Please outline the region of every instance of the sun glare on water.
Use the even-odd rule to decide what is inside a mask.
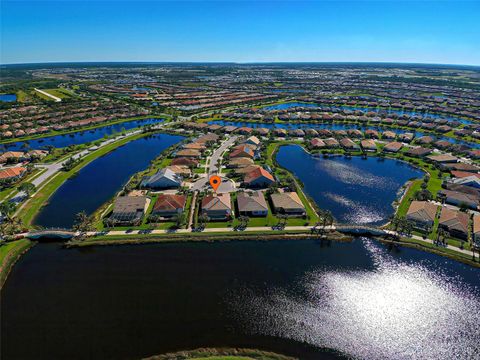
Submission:
[[[476,290],[463,288],[455,284],[455,280],[433,273],[419,264],[407,264],[394,260],[377,245],[365,239],[365,245],[370,252],[375,264],[375,271],[340,271],[320,270],[306,274],[301,282],[303,295],[295,295],[284,289],[273,289],[263,296],[248,295],[245,304],[249,324],[259,333],[292,339],[320,347],[331,348],[358,359],[478,359],[480,348],[480,301]]]

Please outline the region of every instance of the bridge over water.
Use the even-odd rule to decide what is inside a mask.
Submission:
[[[26,236],[24,237],[35,240],[46,239],[70,239],[75,236],[75,232],[69,229],[51,228],[53,229],[46,229],[35,231],[30,232],[24,235]]]

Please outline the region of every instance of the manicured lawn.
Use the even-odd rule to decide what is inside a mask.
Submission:
[[[67,98],[74,96],[75,95],[71,92],[65,89],[61,88],[56,88],[52,89],[44,89],[42,90],[52,95],[62,99]]]

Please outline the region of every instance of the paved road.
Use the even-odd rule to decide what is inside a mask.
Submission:
[[[218,159],[222,158],[223,154],[227,149],[233,145],[238,138],[238,136],[232,136],[223,142],[218,149],[215,150],[209,159],[209,163],[208,174],[211,175],[216,174],[220,174],[217,164]],[[222,183],[216,192],[232,192],[235,188],[235,184],[229,179],[225,177],[222,177]],[[198,179],[192,186],[191,190],[196,191],[201,191],[206,186],[208,186],[209,176]]]

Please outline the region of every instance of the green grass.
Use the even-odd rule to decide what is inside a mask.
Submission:
[[[52,89],[41,89],[44,91],[52,95],[62,99],[67,98],[74,96],[75,95],[71,92],[63,88],[56,88]]]
[[[30,199],[26,202],[24,206],[20,211],[18,215],[23,221],[26,226],[30,226],[34,218],[41,208],[55,191],[68,179],[73,176],[82,168],[92,161],[102,156],[126,143],[148,135],[146,132],[128,137],[107,145],[98,150],[86,155],[72,170],[65,172],[61,171],[58,173]]]
[[[0,288],[2,287],[5,280],[11,268],[24,251],[26,251],[34,243],[27,239],[21,239],[13,241],[0,245]]]

